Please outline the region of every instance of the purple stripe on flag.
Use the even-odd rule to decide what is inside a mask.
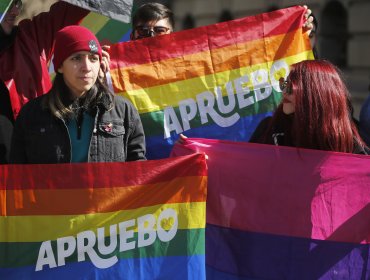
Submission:
[[[370,245],[328,241],[310,239],[249,232],[220,227],[207,224],[206,233],[206,251],[207,279],[286,279],[370,279]]]

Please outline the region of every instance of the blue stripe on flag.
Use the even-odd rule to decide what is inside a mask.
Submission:
[[[117,279],[126,280],[139,279],[143,280],[162,279],[167,279],[192,280],[205,279],[205,255],[195,255],[193,256],[179,256],[151,258],[133,259],[120,259],[118,263],[107,269],[98,269],[90,262],[81,262],[67,263],[66,266],[50,269],[45,269],[40,272],[34,272],[35,267],[4,268],[0,268],[0,279],[19,279],[36,280],[51,279],[55,280],[90,279]]]
[[[251,136],[261,120],[268,116],[272,115],[271,111],[266,113],[249,116],[242,118],[235,124],[231,127],[223,128],[215,124],[207,126],[206,125],[183,132],[187,137],[198,138],[208,138],[226,140],[239,141],[244,142],[248,142]],[[156,159],[165,158],[169,156],[173,146],[174,142],[177,140],[178,136],[174,134],[172,138],[166,141],[162,135],[158,136],[146,137],[147,147],[147,159]],[[249,129],[245,129],[246,126]],[[160,149],[157,147],[161,147]]]

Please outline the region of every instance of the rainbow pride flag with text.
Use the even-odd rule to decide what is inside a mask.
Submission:
[[[370,158],[367,156],[276,146],[207,139],[193,139],[186,140],[184,145],[175,145],[173,155],[181,155],[198,152],[207,154],[208,176],[206,243],[206,257],[207,279],[217,280],[272,279],[325,279],[332,280],[347,279],[366,280],[370,278]]]
[[[288,77],[289,65],[313,57],[308,38],[302,31],[302,25],[304,21],[304,8],[296,6],[283,10],[173,33],[168,35],[117,44],[111,47],[111,74],[115,92],[129,98],[139,111],[146,134],[148,158],[160,158],[167,157],[180,132],[193,137],[202,137],[243,141],[248,141],[251,134],[262,119],[271,113],[280,101],[281,97],[278,81],[280,77]]]
[[[0,279],[169,279],[205,279],[205,208],[207,177],[205,157],[199,154],[172,159],[124,163],[69,164],[51,165],[0,165],[0,256]]]

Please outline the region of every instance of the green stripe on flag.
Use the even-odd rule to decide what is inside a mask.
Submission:
[[[170,256],[205,255],[205,228],[201,229],[183,230],[178,230],[174,238],[168,242],[163,242],[157,237],[155,241],[152,245],[145,247],[137,248],[123,252],[118,252],[119,248],[119,235],[118,238],[118,243],[117,247],[112,254],[102,256],[99,252],[98,255],[102,258],[108,258],[117,255],[117,257],[121,259],[134,258],[142,258],[166,256]],[[15,243],[7,242],[9,243],[0,243],[0,268],[10,268],[27,266],[32,265],[36,265],[41,242],[23,243],[19,242]],[[66,262],[77,262],[77,253],[75,249],[74,254],[66,259]],[[54,256],[57,259],[56,241],[52,241],[52,245]],[[137,246],[137,233],[135,233],[134,237],[127,240],[129,242],[135,240]],[[106,237],[105,242],[106,246],[110,244],[110,238]],[[95,252],[98,252],[96,244],[95,247]]]
[[[271,112],[275,109],[280,102],[281,98],[281,93],[273,90],[271,94],[268,98],[254,103],[244,108],[239,109],[237,100],[235,100],[235,109],[227,115],[221,114],[218,109],[215,109],[216,112],[224,117],[227,117],[236,113],[237,112],[241,118],[247,116],[251,116],[264,113]],[[164,112],[162,109],[161,111],[139,114],[142,121],[144,128],[150,128],[145,130],[146,137],[161,135],[163,135],[164,131]],[[211,125],[215,124],[211,117],[208,117],[209,122],[206,124],[202,124],[199,116],[199,112],[197,112],[197,117],[190,121],[190,127],[195,128],[200,127],[206,125]],[[174,110],[179,121],[181,122],[180,112],[178,107],[175,107]],[[228,97],[223,97],[224,104],[229,104]],[[253,92],[247,96],[254,96]],[[216,101],[215,102],[215,106],[217,106]],[[235,99],[237,97],[234,95]]]

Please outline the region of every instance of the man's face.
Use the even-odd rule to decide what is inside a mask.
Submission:
[[[153,37],[171,33],[172,32],[172,28],[167,18],[154,22],[156,21],[146,22],[140,22],[135,26],[133,31],[131,35],[131,40],[135,40],[144,38],[149,37]]]
[[[12,5],[9,9],[4,18],[1,24],[5,32],[9,34],[15,25],[17,17],[18,17],[21,11],[22,7],[22,1],[18,0],[14,1],[13,1]]]

